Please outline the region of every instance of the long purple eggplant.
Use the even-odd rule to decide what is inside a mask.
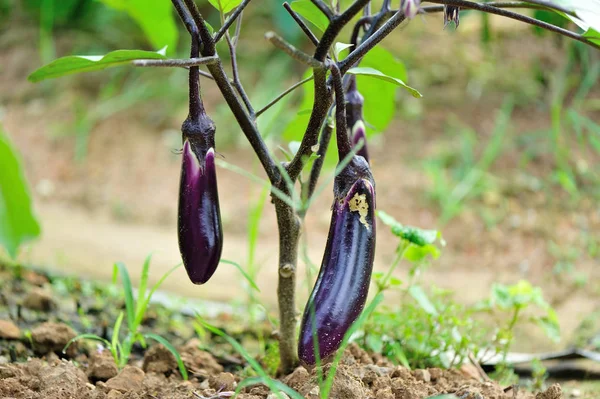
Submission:
[[[215,155],[213,145],[207,149],[205,140],[199,140],[195,135],[187,138],[184,132],[183,158],[180,184],[178,222],[178,236],[179,246],[185,268],[191,281],[195,284],[202,284],[207,282],[216,270],[221,257],[223,238],[218,196],[215,163]]]
[[[374,257],[376,232],[375,219],[375,190],[374,181],[367,162],[363,157],[354,156],[351,162],[336,178],[334,184],[334,203],[328,238],[320,272],[304,312],[300,333],[298,351],[300,360],[309,367],[316,364],[316,352],[323,363],[329,361],[338,349],[346,332],[362,311],[367,298]],[[318,344],[318,352],[315,347],[315,340]]]

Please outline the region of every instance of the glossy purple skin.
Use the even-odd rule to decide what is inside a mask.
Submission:
[[[335,201],[325,253],[318,278],[305,309],[302,321],[298,346],[298,352],[301,362],[308,367],[316,365],[313,333],[318,337],[319,357],[323,363],[329,362],[339,348],[345,333],[362,312],[367,298],[374,257],[376,230],[374,213],[375,203],[375,193],[371,175],[367,178],[361,178],[355,181],[344,197]],[[361,221],[358,211],[351,211],[349,203],[356,193],[366,195],[366,201],[369,206],[366,219],[369,228]]]
[[[352,129],[351,135],[352,141],[353,146],[356,146],[363,139],[363,145],[357,153],[357,155],[364,157],[367,162],[369,162],[369,158],[367,146],[367,142],[365,126],[361,119],[355,123]]]
[[[185,268],[191,281],[195,284],[205,284],[215,272],[221,257],[223,238],[218,196],[214,152],[213,148],[208,149],[200,158],[195,154],[189,141],[185,140],[183,148],[183,157],[180,184],[178,219],[178,235],[179,247]]]

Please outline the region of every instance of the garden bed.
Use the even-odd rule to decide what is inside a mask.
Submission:
[[[121,292],[114,286],[102,285],[69,277],[56,277],[13,266],[0,268],[2,291],[2,304],[0,311],[0,396],[14,398],[229,398],[244,379],[258,375],[244,356],[234,351],[222,337],[202,334],[194,325],[194,319],[161,305],[151,304],[145,313],[141,328],[165,337],[178,350],[190,379],[184,382],[174,355],[162,345],[149,342],[147,348],[134,345],[127,365],[119,370],[110,352],[94,341],[80,340],[73,343],[64,351],[65,346],[79,333],[92,333],[109,340],[112,335],[113,322],[124,305]],[[346,350],[336,371],[329,398],[418,399],[447,394],[473,399],[528,398],[551,399],[562,397],[560,385],[552,385],[542,393],[534,394],[515,387],[504,387],[491,380],[475,366],[467,365],[455,370],[428,369],[412,370],[393,364],[381,355],[369,353],[352,343]],[[307,398],[318,398],[323,387],[321,375],[327,375],[331,367],[309,371],[302,367],[278,379]],[[256,341],[270,332],[266,324],[249,330],[237,317],[224,313],[209,320],[248,347],[257,346]],[[259,384],[242,388],[239,397],[248,399],[275,398],[267,385]],[[273,352],[267,350],[258,360],[262,369],[273,371]]]

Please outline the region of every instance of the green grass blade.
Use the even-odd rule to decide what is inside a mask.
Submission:
[[[216,163],[218,166],[231,171],[239,174],[248,178],[264,187],[269,188],[271,192],[289,206],[295,209],[295,205],[292,198],[287,195],[276,187],[272,186],[270,182],[259,177],[235,165],[229,163],[220,159],[216,159]]]
[[[119,335],[120,329],[124,315],[125,314],[121,311],[114,325],[113,330],[111,341],[111,346],[114,347],[119,343]]]
[[[153,333],[148,333],[143,336],[148,339],[152,339],[156,341],[164,346],[173,354],[176,360],[181,374],[183,379],[187,381],[188,379],[188,374],[180,355],[173,345],[161,336]]]
[[[105,348],[111,348],[111,342],[95,334],[81,334],[77,336],[68,341],[68,342],[65,346],[61,352],[66,353],[66,351],[71,344],[75,342],[83,339],[87,339],[96,341],[101,342],[107,347]]]
[[[136,303],[136,309],[135,313],[136,317],[136,323],[138,319],[146,294],[146,291],[149,274],[149,268],[152,255],[153,254],[149,254],[145,260],[143,265],[138,292]]]
[[[139,308],[138,314],[136,316],[135,325],[138,326],[141,324],[151,298],[156,291],[164,282],[169,275],[182,265],[182,263],[179,263],[162,276],[156,284],[152,288],[149,293],[147,297],[141,298],[142,304]]]
[[[345,334],[341,345],[337,352],[334,360],[327,376],[325,383],[321,392],[322,398],[328,398],[333,382],[337,367],[343,355],[344,350],[348,346],[350,337],[363,325],[374,310],[384,299],[383,293],[379,293],[362,313],[356,321],[352,325]]]
[[[260,290],[256,284],[247,272],[243,270],[243,268],[237,263],[229,260],[221,259],[220,262],[221,263],[232,265],[238,269],[251,286],[254,289],[258,292],[260,292]]]
[[[117,274],[120,274],[122,282],[125,298],[126,311],[127,317],[127,321],[129,328],[130,332],[134,332],[135,310],[131,280],[127,269],[123,262],[118,262],[114,264],[113,273],[113,283],[115,283]]]

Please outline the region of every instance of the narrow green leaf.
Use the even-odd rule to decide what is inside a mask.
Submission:
[[[341,53],[345,50],[346,50],[352,47],[354,45],[346,43],[336,42],[334,48],[334,52],[336,57],[339,58],[340,54]]]
[[[95,71],[130,63],[131,61],[139,59],[166,59],[165,55],[166,47],[156,52],[139,50],[115,50],[105,55],[93,56],[68,56],[59,58],[40,68],[33,72],[28,78],[29,81],[35,83],[47,79],[55,78],[71,74]]]
[[[173,345],[161,336],[153,333],[148,333],[143,336],[148,339],[152,339],[156,341],[161,344],[171,352],[177,361],[178,367],[183,379],[187,381],[188,379],[188,375],[187,370],[178,351],[177,351]]]
[[[143,303],[139,308],[136,315],[135,321],[134,328],[138,329],[137,328],[141,323],[149,303],[153,295],[156,291],[164,282],[169,275],[182,265],[182,263],[179,263],[163,275],[159,280],[152,288],[149,293],[146,297],[138,297],[138,302],[142,301]]]
[[[223,263],[227,264],[232,265],[238,269],[243,276],[248,282],[251,286],[254,289],[258,292],[260,292],[260,290],[256,284],[252,279],[241,266],[237,263],[229,260],[221,259],[220,262]]]
[[[418,303],[421,308],[431,315],[437,315],[438,313],[435,307],[421,287],[416,285],[414,285],[409,288],[409,292],[413,299]]]
[[[128,325],[130,334],[135,332],[134,323],[135,325],[135,306],[133,296],[132,286],[129,274],[127,269],[125,265],[121,262],[114,263],[113,272],[113,284],[118,271],[118,274],[120,274],[125,297],[125,302],[127,318]]]
[[[103,343],[106,347],[107,348],[111,348],[111,343],[107,340],[95,334],[81,334],[71,339],[65,346],[62,351],[65,354],[69,346],[75,342],[83,339],[87,339],[97,341]]]
[[[373,299],[370,304],[366,307],[358,318],[345,333],[342,342],[336,354],[326,380],[321,390],[322,397],[328,398],[333,382],[335,375],[335,371],[341,360],[344,352],[349,343],[352,336],[367,320],[379,304],[383,301],[384,297],[383,293],[378,293]]]
[[[415,89],[405,84],[402,80],[386,75],[379,71],[373,68],[369,67],[355,67],[348,70],[349,74],[359,75],[372,77],[378,79],[394,84],[401,87],[405,89],[414,97],[418,98],[422,97],[421,93]]]
[[[113,330],[111,341],[111,347],[116,348],[119,343],[119,335],[122,322],[124,317],[124,313],[121,311],[114,325]]]
[[[12,258],[16,257],[19,246],[28,241],[37,238],[40,233],[40,226],[33,213],[30,195],[17,153],[16,149],[12,146],[1,125],[0,126],[0,243]]]
[[[141,308],[143,304],[146,293],[147,285],[149,274],[149,268],[152,255],[153,254],[149,254],[146,258],[143,265],[140,280],[140,285],[138,291],[136,303],[136,308],[135,313],[137,318],[140,313]]]
[[[326,30],[329,24],[329,21],[325,15],[309,0],[299,0],[291,2],[291,8],[308,21],[312,24],[322,32]]]

